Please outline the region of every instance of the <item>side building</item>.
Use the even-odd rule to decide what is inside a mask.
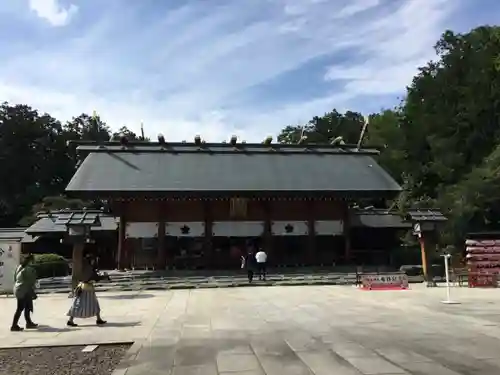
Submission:
[[[352,247],[386,247],[393,240],[382,234],[382,227],[377,232],[383,244],[377,246],[377,234],[370,233],[370,238],[363,238],[359,229],[368,221],[354,206],[374,201],[383,202],[399,193],[402,188],[373,160],[379,151],[372,149],[359,150],[349,146],[250,144],[232,142],[225,144],[201,143],[198,138],[194,143],[141,142],[133,143],[125,140],[100,144],[80,142],[76,148],[82,161],[67,187],[67,193],[82,198],[104,200],[118,221],[118,233],[116,261],[119,268],[144,265],[151,265],[158,269],[170,267],[183,268],[234,268],[239,266],[239,256],[249,244],[262,247],[267,251],[271,265],[296,266],[367,263],[373,256]],[[405,223],[388,228],[406,228]]]

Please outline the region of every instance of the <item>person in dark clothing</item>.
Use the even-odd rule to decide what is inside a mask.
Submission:
[[[249,249],[247,254],[245,257],[244,262],[244,266],[247,271],[247,275],[249,283],[252,283],[256,267],[255,255],[251,249]]]
[[[14,294],[17,300],[17,305],[13,320],[11,327],[11,331],[18,332],[24,330],[19,325],[19,320],[23,312],[27,329],[33,329],[39,326],[33,322],[30,315],[33,311],[33,301],[37,298],[35,290],[36,282],[37,278],[35,270],[30,266],[34,259],[33,254],[28,254],[15,271],[15,279]]]

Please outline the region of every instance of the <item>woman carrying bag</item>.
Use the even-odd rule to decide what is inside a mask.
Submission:
[[[31,264],[34,259],[33,254],[28,254],[16,269],[14,277],[15,281],[14,288],[14,294],[17,300],[17,307],[14,316],[11,328],[11,331],[16,332],[24,331],[19,325],[19,320],[23,311],[26,324],[26,329],[34,329],[38,327],[31,319],[30,313],[33,313],[33,302],[37,297],[35,290],[37,278],[36,273]]]
[[[84,319],[96,317],[96,325],[102,325],[106,323],[100,316],[101,309],[95,291],[94,283],[103,278],[99,276],[97,269],[94,265],[94,260],[91,254],[88,254],[84,260],[82,270],[82,282],[79,283],[74,292],[74,299],[72,305],[67,314],[69,318],[67,322],[67,326],[72,327],[77,327],[77,323],[74,323],[74,318],[79,318]]]

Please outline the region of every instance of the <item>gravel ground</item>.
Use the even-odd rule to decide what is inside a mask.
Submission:
[[[82,349],[86,346],[52,347],[24,348],[20,349],[0,349],[0,375],[19,375],[23,374],[50,375],[109,375],[117,367],[130,345],[103,345],[91,352],[83,353]]]

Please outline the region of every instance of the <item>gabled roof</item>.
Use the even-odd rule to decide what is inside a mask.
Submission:
[[[392,196],[402,189],[391,176],[376,163],[373,157],[379,153],[375,150],[356,150],[347,147],[341,148],[330,146],[301,145],[225,144],[189,144],[183,143],[162,145],[157,143],[130,144],[126,146],[114,143],[78,147],[78,151],[87,155],[65,190],[74,193],[102,193],[106,194],[119,193],[123,195],[135,193],[186,194],[192,193],[215,194],[247,194],[252,193],[265,194],[312,193],[318,192],[341,195],[354,193],[364,196]]]

